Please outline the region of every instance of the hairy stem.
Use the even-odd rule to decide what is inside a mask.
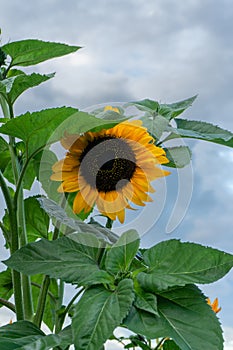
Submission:
[[[18,236],[18,227],[16,213],[10,194],[9,190],[6,184],[5,180],[1,171],[0,172],[0,182],[2,193],[3,193],[7,208],[8,211],[10,224],[11,232],[10,242],[11,254],[18,250],[19,245]],[[20,273],[14,270],[12,270],[12,276],[14,295],[17,320],[21,320],[24,318],[23,303],[22,290],[21,281],[21,277]]]
[[[36,313],[34,317],[33,322],[40,328],[43,318],[44,311],[46,302],[46,299],[50,283],[50,279],[49,276],[45,275],[44,278],[40,292],[38,301]]]

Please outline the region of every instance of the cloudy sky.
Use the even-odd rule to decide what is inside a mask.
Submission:
[[[229,130],[233,130],[233,64],[233,41],[232,36],[233,24],[233,8],[231,0],[214,1],[210,0],[114,0],[70,0],[24,1],[23,5],[15,0],[10,0],[1,3],[0,24],[2,31],[2,43],[29,38],[63,42],[84,47],[75,54],[41,64],[36,71],[47,73],[57,71],[56,78],[25,94],[16,105],[16,111],[19,115],[27,110],[37,110],[47,107],[69,105],[83,109],[99,103],[120,102],[149,98],[164,102],[173,102],[198,94],[198,98],[191,109],[184,114],[185,118],[209,121]],[[233,253],[232,231],[233,223],[233,150],[205,142],[189,142],[193,155],[192,165],[177,174],[174,170],[171,179],[159,184],[154,198],[156,203],[164,201],[164,206],[158,209],[156,204],[148,209],[150,214],[155,210],[156,218],[143,232],[143,243],[145,247],[161,240],[175,237],[212,246]],[[233,305],[231,296],[233,295],[233,271],[228,276],[213,285],[202,288],[212,299],[218,297],[222,310],[219,315],[225,331],[226,350],[233,349]],[[174,223],[170,232],[168,227],[174,207],[181,222]],[[191,201],[188,208],[184,198],[191,196]],[[133,218],[128,224],[136,224]]]

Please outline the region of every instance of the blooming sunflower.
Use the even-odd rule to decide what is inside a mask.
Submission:
[[[169,172],[161,169],[157,164],[163,164],[168,162],[164,149],[157,147],[153,144],[153,139],[148,133],[146,128],[142,127],[142,122],[137,120],[120,123],[112,128],[95,132],[87,132],[81,135],[66,135],[61,141],[62,146],[68,150],[65,158],[55,163],[52,168],[54,173],[50,178],[55,181],[62,181],[58,189],[59,192],[77,192],[73,204],[73,212],[79,214],[82,210],[87,214],[95,204],[100,212],[114,221],[117,217],[122,224],[125,218],[125,208],[131,208],[130,203],[143,206],[152,200],[148,193],[155,192],[150,183],[151,181],[169,174]]]

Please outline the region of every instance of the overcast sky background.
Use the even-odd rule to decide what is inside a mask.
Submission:
[[[56,0],[24,1],[22,4],[15,0],[1,2],[0,25],[2,32],[2,43],[29,38],[36,38],[48,41],[57,41],[84,47],[78,53],[44,63],[36,68],[39,72],[47,73],[57,71],[56,77],[47,83],[24,94],[16,104],[16,113],[66,105],[83,109],[96,104],[110,102],[124,102],[148,98],[170,103],[198,94],[198,98],[192,107],[183,115],[185,118],[209,121],[233,132],[233,41],[232,37],[233,25],[233,8],[231,0],[214,1],[210,0],[126,0],[104,0],[68,1]],[[179,238],[211,246],[233,253],[232,229],[233,219],[233,150],[209,143],[191,141],[190,144],[193,154],[192,166],[177,175],[174,171],[166,183],[167,194],[164,207],[154,226],[144,235],[142,241],[145,247],[164,239]],[[206,286],[201,289],[213,299],[218,296],[222,310],[219,316],[224,328],[226,341],[225,350],[233,350],[233,271],[225,278],[211,286]],[[179,191],[189,193],[194,185],[190,205],[183,220],[170,234],[166,233],[167,223]],[[160,188],[164,189],[164,184],[159,184],[154,199],[159,201]],[[152,215],[154,206],[147,206],[147,214]],[[178,203],[184,215],[186,204]],[[178,178],[182,182],[178,187]]]

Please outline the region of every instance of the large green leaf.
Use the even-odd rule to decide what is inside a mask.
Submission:
[[[184,100],[169,104],[160,104],[158,113],[163,116],[170,120],[176,117],[182,113],[193,104],[193,103],[197,97],[197,95],[193,96]]]
[[[114,234],[111,230],[92,224],[87,224],[81,221],[68,217],[64,209],[57,204],[53,201],[47,198],[41,197],[43,198],[38,199],[42,207],[47,213],[50,217],[55,218],[58,222],[62,224],[67,228],[68,228],[70,232],[76,232],[78,233],[83,232],[92,234],[98,238],[106,241],[110,243],[114,242],[115,243],[118,237],[118,236]]]
[[[148,99],[143,100],[139,101],[135,101],[128,104],[130,105],[134,105],[139,109],[148,112],[154,116],[158,115],[162,116],[167,119],[170,120],[174,118],[183,112],[189,107],[190,107],[195,100],[197,96],[197,95],[194,96],[189,98],[181,101],[170,104],[160,104],[156,101],[155,101]]]
[[[41,237],[48,238],[49,220],[49,218],[47,214],[41,207],[37,199],[37,197],[29,197],[24,200],[25,212],[26,228],[27,230],[28,242],[32,242]]]
[[[32,323],[27,321],[19,321],[12,324],[7,325],[0,328],[0,346],[1,350],[16,350],[14,349],[23,350],[49,350],[54,347],[59,345],[62,342],[59,336],[54,334],[46,335],[38,328]]]
[[[32,73],[31,75],[21,74],[16,75],[12,77],[7,78],[1,81],[0,82],[0,93],[7,99],[9,103],[13,104],[15,101],[23,92],[32,87],[34,87],[54,77],[54,74],[41,75],[41,74]]]
[[[19,138],[25,142],[26,150],[28,157],[37,150],[45,146],[47,142],[51,143],[60,140],[64,135],[64,131],[73,134],[78,134],[83,133],[91,129],[95,131],[101,130],[103,128],[107,129],[119,123],[120,119],[115,121],[99,119],[94,116],[70,107],[62,107],[60,108],[53,108],[31,113],[27,112],[27,113],[9,121],[0,128],[0,132]]]
[[[148,265],[148,270],[145,272],[140,272],[137,277],[137,278],[141,286],[148,291],[163,290],[171,286],[182,285],[190,283],[211,283],[223,277],[233,266],[233,255],[208,247],[193,243],[185,242],[183,243],[173,238],[172,240],[164,241],[145,251],[143,255],[144,262]]]
[[[129,268],[139,248],[140,240],[137,231],[133,230],[125,231],[118,240],[111,248],[107,253],[105,263],[106,270],[112,273],[123,273],[129,271]]]
[[[127,327],[134,332],[145,336],[152,339],[160,337],[171,337],[182,350],[197,350],[204,349],[219,350],[223,349],[223,339],[220,324],[215,314],[206,302],[206,299],[197,287],[193,285],[188,285],[184,287],[177,287],[166,292],[162,293],[158,297],[158,307],[159,317],[152,314],[133,307],[124,322]]]
[[[179,119],[175,119],[178,128],[169,128],[172,133],[166,140],[173,139],[171,138],[181,137],[198,139],[216,143],[230,147],[233,147],[233,133],[229,131],[225,130],[218,126],[206,122],[191,120]]]
[[[166,155],[167,159],[168,157],[169,163],[164,164],[169,167],[182,168],[189,164],[191,160],[191,151],[188,146],[179,146],[175,147],[172,147],[164,148]]]
[[[0,298],[7,300],[10,298],[13,293],[13,289],[12,278],[10,269],[7,269],[7,270],[0,272]],[[0,303],[0,307],[2,307],[1,301]]]
[[[78,111],[74,108],[66,107],[62,107],[60,108],[53,108],[36,112],[31,113],[27,112],[27,113],[16,118],[11,120],[0,128],[0,132],[16,137],[24,141],[26,149],[27,156],[29,156],[34,152],[44,146],[45,146],[49,138],[54,132],[54,131],[64,120],[72,115]],[[56,140],[61,136],[61,129],[59,134]]]
[[[112,283],[112,277],[105,271],[100,269],[98,265],[98,258],[100,251],[97,240],[94,236],[87,233],[80,233],[73,238],[63,237],[54,241],[50,241],[43,239],[37,242],[28,244],[17,251],[7,260],[4,263],[8,266],[27,275],[42,274],[46,274],[51,277],[58,278],[70,283],[77,283],[86,285],[100,283]]]
[[[129,279],[124,279],[119,284],[117,288],[113,291],[108,290],[101,286],[92,287],[85,292],[76,306],[74,316],[72,320],[73,337],[74,339],[75,349],[80,350],[98,350],[112,334],[115,328],[120,325],[122,321],[126,316],[132,304],[134,298],[133,289],[133,281]]]
[[[39,40],[31,39],[28,39],[9,43],[3,46],[2,47],[3,52],[11,57],[11,66],[27,66],[34,65],[41,62],[57,57],[63,56],[76,51],[81,48],[78,46],[71,46],[61,43],[47,42]]]
[[[7,99],[12,105],[18,97],[25,91],[30,88],[37,86],[42,83],[54,77],[54,74],[48,74],[44,75],[33,73],[30,75],[22,74],[15,77],[11,88],[7,95]],[[3,82],[4,81],[0,82],[3,83]]]

